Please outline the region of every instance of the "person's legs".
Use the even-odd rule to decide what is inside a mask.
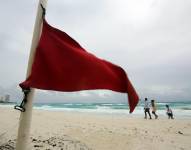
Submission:
[[[173,116],[172,112],[170,115],[171,120],[172,119],[174,119]]]
[[[147,119],[147,115],[146,111],[147,113],[146,108],[144,111],[145,115],[145,119]]]
[[[155,111],[152,111],[152,114],[154,114],[156,120],[158,117],[158,116]]]
[[[152,112],[152,113],[155,117],[155,112],[153,111]]]
[[[148,111],[148,112],[150,119],[152,119],[149,108]]]
[[[170,119],[170,114],[168,112],[168,119]]]

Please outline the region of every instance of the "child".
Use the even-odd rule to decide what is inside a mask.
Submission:
[[[155,117],[156,120],[158,117],[158,115],[156,113],[156,105],[154,100],[151,100],[151,105],[152,113]]]
[[[166,105],[167,110],[166,114],[167,112],[168,118],[169,119],[174,119],[173,116],[172,110],[169,108],[169,105]]]

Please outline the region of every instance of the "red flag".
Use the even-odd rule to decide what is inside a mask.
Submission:
[[[41,37],[38,45],[36,51],[31,73],[29,77],[22,83],[19,85],[23,88],[27,88],[31,87],[39,89],[49,90],[64,91],[68,92],[84,90],[101,89],[106,89],[124,93],[128,93],[128,97],[130,109],[132,113],[137,104],[139,99],[137,94],[131,83],[128,78],[124,70],[120,67],[102,59],[98,58],[87,51],[83,48],[74,40],[70,36],[63,32],[51,26],[44,20],[43,23],[43,27]]]

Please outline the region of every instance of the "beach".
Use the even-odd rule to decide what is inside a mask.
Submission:
[[[131,117],[125,115],[113,114],[88,113],[82,112],[56,111],[40,110],[34,109],[32,118],[29,149],[36,150],[149,150],[147,149],[156,150],[191,150],[191,119],[185,118],[176,118],[173,120],[169,120],[165,115],[156,120],[154,119],[150,120],[143,119],[144,115],[138,116],[130,115]],[[15,140],[17,135],[18,123],[20,115],[20,112],[9,107],[0,107],[0,150],[14,149],[15,145]]]

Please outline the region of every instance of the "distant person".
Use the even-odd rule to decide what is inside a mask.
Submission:
[[[155,117],[156,120],[158,117],[158,115],[156,113],[157,108],[156,107],[155,100],[151,100],[151,105],[152,113]]]
[[[168,115],[168,119],[174,119],[172,110],[169,108],[169,105],[166,105],[167,110],[165,111],[167,111],[166,114]]]
[[[151,117],[150,110],[150,106],[147,98],[145,98],[144,108],[145,118],[146,120],[147,118],[147,112],[149,115],[150,119],[153,119]]]

